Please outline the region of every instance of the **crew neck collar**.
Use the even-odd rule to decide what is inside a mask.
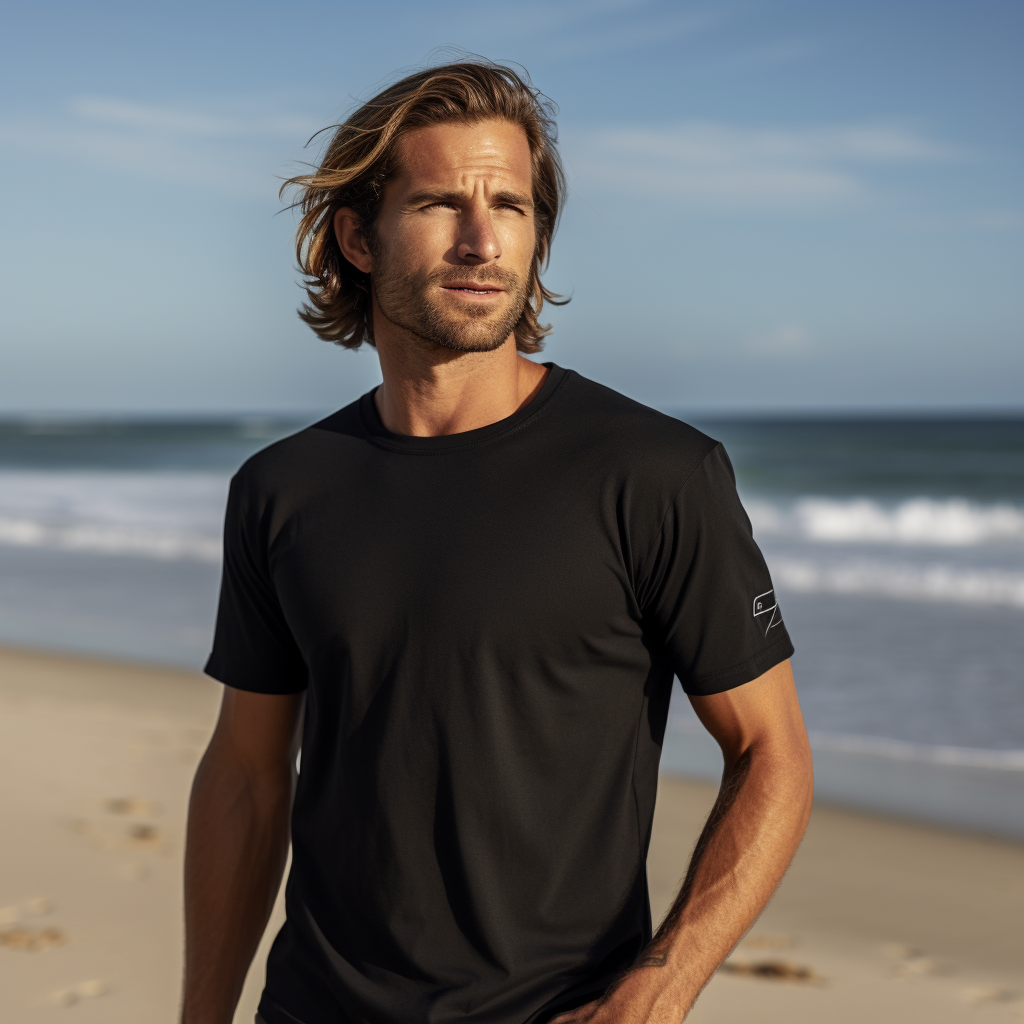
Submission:
[[[417,454],[435,454],[467,448],[518,430],[545,408],[568,375],[568,371],[550,362],[545,362],[549,372],[540,390],[529,403],[511,415],[488,425],[468,431],[445,435],[425,437],[396,434],[386,428],[380,418],[374,399],[376,389],[363,395],[359,402],[360,419],[367,436],[377,445],[391,450]]]

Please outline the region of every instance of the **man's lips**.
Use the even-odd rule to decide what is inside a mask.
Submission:
[[[441,286],[444,290],[464,295],[487,296],[501,293],[504,289],[490,283],[470,282],[455,282],[447,284]]]

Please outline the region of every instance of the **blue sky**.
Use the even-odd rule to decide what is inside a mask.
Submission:
[[[451,46],[522,64],[559,106],[562,146],[572,190],[546,281],[573,301],[550,316],[557,328],[545,355],[658,407],[698,411],[1024,408],[1024,3],[926,0],[672,3],[638,0],[550,0],[542,3],[48,2],[0,3],[0,140],[3,199],[0,413],[316,412],[341,405],[379,380],[373,350],[351,353],[320,343],[297,319],[291,214],[278,212],[277,179],[317,154],[303,143],[400,70],[437,59],[436,47]]]

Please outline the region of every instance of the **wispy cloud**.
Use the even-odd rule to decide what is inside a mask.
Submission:
[[[878,123],[787,128],[738,126],[719,122],[692,121],[661,127],[617,127],[565,133],[565,151],[577,192],[652,196],[689,209],[731,210],[822,208],[869,194],[871,169],[964,159],[968,153],[896,124]],[[154,104],[116,96],[78,96],[46,118],[9,118],[0,124],[0,138],[10,150],[82,162],[137,176],[197,183],[241,194],[273,195],[278,173],[300,154],[303,142],[326,123],[321,118],[271,100],[239,99]],[[1008,229],[1020,225],[1017,211],[992,211],[979,219],[979,227]]]
[[[282,135],[293,136],[314,131],[318,128],[308,116],[291,113],[266,113],[253,102],[222,104],[223,110],[200,110],[189,106],[149,104],[114,97],[84,96],[73,99],[70,104],[71,112],[90,122],[167,134],[230,138],[275,136]]]
[[[201,103],[156,104],[118,97],[83,96],[70,99],[64,108],[45,117],[6,118],[0,125],[0,138],[11,151],[87,163],[113,171],[142,177],[198,183],[244,195],[272,195],[276,186],[275,172],[296,155],[308,137],[324,125],[307,113],[289,111],[268,100],[213,100]]]
[[[882,123],[784,128],[736,126],[718,122],[687,122],[662,128],[611,128],[567,134],[568,160],[581,189],[667,197],[710,209],[815,206],[849,200],[868,192],[867,170],[872,167],[928,163],[964,159],[968,153],[897,125]]]

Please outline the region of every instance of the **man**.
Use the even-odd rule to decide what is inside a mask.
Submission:
[[[678,1022],[773,892],[803,833],[811,800],[810,757],[789,667],[791,646],[722,447],[702,434],[564,369],[523,358],[541,347],[542,268],[565,190],[548,109],[512,70],[469,61],[418,73],[389,88],[339,126],[317,171],[292,182],[302,190],[299,253],[310,301],[301,314],[321,337],[352,347],[376,344],[384,383],[355,404],[250,458],[233,480],[226,521],[223,589],[209,673],[226,684],[222,713],[194,784],[187,842],[185,1024],[228,1024],[276,894],[291,837],[293,861],[286,891],[287,920],[271,951],[259,1016],[268,1024]],[[725,754],[723,787],[669,916],[652,939],[645,862],[673,674]],[[301,770],[292,786],[301,734]]]

